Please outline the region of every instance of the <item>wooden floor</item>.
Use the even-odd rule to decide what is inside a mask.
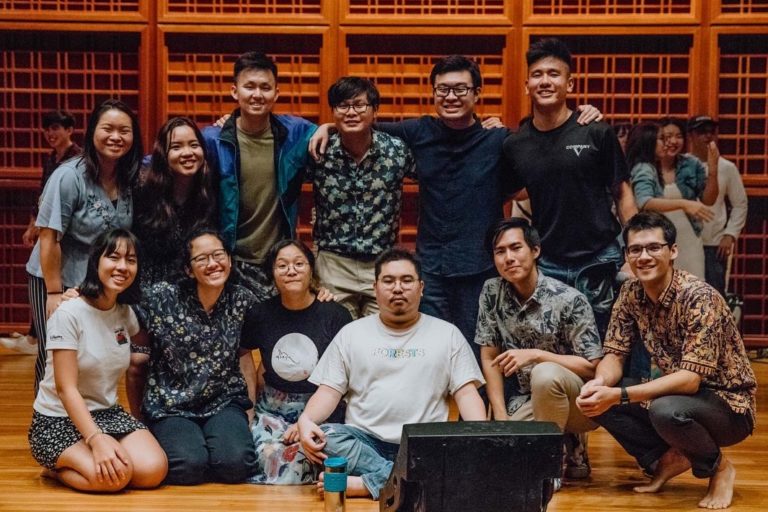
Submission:
[[[271,487],[242,484],[231,486],[210,484],[193,487],[167,487],[150,491],[127,491],[113,496],[91,495],[75,492],[49,480],[40,478],[40,469],[29,454],[26,433],[31,415],[31,394],[34,357],[11,354],[0,347],[0,504],[0,511],[53,511],[60,512],[113,511],[204,510],[314,512],[323,510],[323,504],[316,496],[311,486],[297,487]],[[705,493],[707,483],[687,475],[676,478],[660,493],[655,495],[639,495],[632,492],[632,485],[645,481],[634,463],[602,429],[591,435],[589,449],[593,470],[591,480],[575,485],[568,485],[554,497],[548,508],[549,512],[594,511],[694,511],[699,498]],[[741,444],[725,450],[737,467],[736,491],[733,506],[728,510],[763,512],[768,510],[768,407],[768,360],[757,360],[752,363],[762,387],[758,395],[760,411],[756,433]],[[378,504],[370,500],[348,500],[348,511],[378,511]],[[492,475],[478,476],[478,485],[482,486],[482,480]]]

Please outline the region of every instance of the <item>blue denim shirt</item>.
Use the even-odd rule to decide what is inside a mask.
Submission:
[[[439,119],[429,115],[396,123],[378,123],[375,128],[405,140],[416,160],[416,172],[419,183],[419,215],[417,237],[417,249],[425,272],[446,277],[475,275],[492,268],[492,262],[482,244],[487,229],[503,216],[503,188],[501,180],[502,144],[509,132],[504,128],[485,130],[478,121],[468,128],[456,130],[448,127]]]
[[[707,178],[707,170],[697,158],[690,155],[684,154],[677,157],[676,174],[676,183],[683,197],[688,200],[699,200],[706,186]],[[631,183],[638,208],[643,209],[645,205],[650,199],[663,197],[664,187],[659,180],[657,169],[649,163],[640,163],[635,165],[631,171]],[[688,216],[696,234],[700,234],[703,226],[700,221]]]

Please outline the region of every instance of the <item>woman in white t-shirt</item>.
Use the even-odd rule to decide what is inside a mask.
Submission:
[[[116,492],[126,487],[149,488],[159,486],[167,473],[167,459],[161,447],[143,424],[124,411],[117,401],[118,382],[130,364],[130,338],[140,330],[136,316],[127,304],[138,299],[138,281],[137,240],[128,230],[116,229],[98,236],[88,259],[86,276],[80,288],[80,297],[64,302],[49,319],[47,327],[48,337],[46,371],[34,404],[33,420],[29,432],[29,441],[33,457],[46,469],[44,474],[78,490],[96,492]]]

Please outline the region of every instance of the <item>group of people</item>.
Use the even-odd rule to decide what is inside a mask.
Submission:
[[[151,157],[143,159],[137,116],[119,100],[106,101],[91,113],[81,156],[63,162],[45,184],[35,222],[40,234],[27,267],[39,355],[30,446],[46,473],[77,489],[101,491],[209,481],[284,484],[323,481],[316,468],[326,457],[340,455],[348,459],[348,494],[377,498],[392,468],[403,424],[447,420],[449,396],[454,398],[463,421],[492,419],[553,421],[564,433],[564,478],[589,477],[586,432],[604,424],[653,479],[639,491],[658,491],[667,480],[691,467],[695,476],[711,478],[700,507],[723,508],[731,502],[735,470],[719,450],[750,435],[754,424],[755,381],[737,328],[720,294],[673,263],[679,255],[675,226],[651,209],[674,210],[656,196],[677,156],[667,158],[666,138],[653,155],[628,150],[630,167],[614,132],[591,106],[574,113],[565,102],[574,85],[569,50],[557,39],[543,39],[528,48],[526,89],[534,110],[515,132],[492,120],[481,123],[474,111],[483,87],[476,62],[459,54],[438,60],[430,76],[437,115],[391,123],[375,123],[380,98],[374,83],[359,77],[342,77],[327,92],[335,123],[318,127],[303,118],[271,113],[279,95],[277,66],[266,55],[250,52],[235,61],[231,93],[238,106],[231,116],[201,131],[187,118],[172,118],[159,131]],[[419,180],[417,255],[396,247],[404,177]],[[696,161],[679,181],[709,202],[718,196],[717,149],[709,144],[709,171]],[[621,381],[625,360],[640,339],[664,376],[642,384]],[[294,237],[302,182],[312,182],[316,214],[312,232],[316,255]],[[530,199],[531,221],[504,218],[503,202],[514,196]],[[130,415],[116,401],[117,380],[125,370]],[[617,296],[616,275],[626,259],[634,275]],[[675,203],[696,220],[709,220],[687,203]],[[261,350],[261,366],[255,368],[251,350]]]

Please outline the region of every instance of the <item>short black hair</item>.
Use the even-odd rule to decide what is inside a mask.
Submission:
[[[462,55],[451,55],[442,58],[437,61],[433,67],[430,74],[430,84],[434,87],[437,74],[438,76],[449,72],[460,71],[468,71],[472,79],[471,87],[476,88],[482,87],[482,78],[479,66],[474,60]]]
[[[263,268],[264,272],[274,284],[274,267],[279,254],[282,249],[291,246],[295,247],[301,251],[307,260],[309,264],[312,277],[310,281],[310,288],[317,289],[317,283],[315,277],[315,256],[307,245],[299,239],[283,239],[273,244],[268,251],[263,264]]]
[[[529,68],[535,63],[544,58],[553,57],[564,62],[568,66],[569,73],[572,68],[572,57],[567,45],[557,38],[544,38],[532,43],[526,53],[526,61]]]
[[[659,228],[662,230],[665,242],[671,245],[676,242],[676,229],[673,223],[664,215],[658,212],[645,210],[638,213],[629,219],[622,232],[622,236],[625,247],[628,245],[628,237],[630,232],[632,233]]]
[[[43,114],[41,119],[43,128],[46,129],[55,124],[59,124],[64,128],[73,128],[75,125],[75,119],[71,114],[65,111],[57,110],[54,111],[50,111]]]
[[[128,230],[119,228],[99,234],[90,249],[86,270],[86,275],[79,287],[79,294],[94,300],[103,294],[104,287],[99,278],[99,262],[102,256],[112,254],[118,247],[121,242],[125,242],[138,256],[140,248],[139,242],[135,235]],[[134,280],[130,286],[118,295],[117,300],[119,304],[137,304],[141,298],[140,286],[141,258],[138,258],[137,271]]]
[[[372,81],[365,78],[353,76],[345,76],[336,81],[329,89],[327,94],[329,106],[333,109],[344,101],[350,100],[365,92],[368,102],[374,111],[378,110],[380,102],[380,93]]]
[[[377,282],[381,272],[381,269],[384,264],[396,261],[408,261],[412,263],[415,268],[419,280],[423,280],[422,277],[421,263],[417,256],[412,252],[403,248],[395,247],[384,251],[375,259],[375,279]]]
[[[486,232],[485,241],[484,245],[491,256],[493,256],[496,244],[501,236],[507,231],[511,229],[521,229],[523,234],[524,239],[529,248],[533,249],[541,246],[541,241],[539,233],[530,223],[527,219],[520,217],[512,217],[505,219],[501,219]]]
[[[278,79],[278,71],[277,66],[273,60],[270,57],[263,53],[252,51],[243,54],[238,57],[234,64],[233,80],[236,84],[239,75],[242,71],[254,69],[260,70],[271,71],[276,83]]]

